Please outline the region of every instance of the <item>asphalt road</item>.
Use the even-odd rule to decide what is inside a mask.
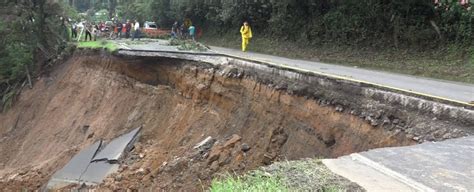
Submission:
[[[454,139],[436,143],[427,142],[422,144],[412,146],[374,149],[366,152],[358,153],[333,159],[322,160],[332,171],[345,177],[357,183],[369,191],[474,191],[474,137],[469,137]]]
[[[260,60],[293,67],[334,75],[386,86],[420,93],[467,103],[474,101],[474,85],[470,84],[450,81],[440,80],[386,72],[358,68],[310,61],[293,59],[263,54],[248,52],[242,52],[238,50],[218,47],[211,47],[215,52],[233,55],[245,58]]]
[[[256,60],[266,62],[271,64],[287,66],[293,68],[297,68],[350,79],[402,90],[453,101],[461,103],[467,103],[474,102],[474,85],[465,83],[426,78],[380,71],[323,63],[303,60],[293,59],[263,54],[248,52],[242,52],[239,50],[217,47],[211,47],[211,52],[240,57],[252,60]],[[164,40],[146,40],[132,44],[126,44],[126,41],[115,41],[123,46],[120,48],[135,50],[168,51],[179,51],[176,47],[167,45],[169,43]]]

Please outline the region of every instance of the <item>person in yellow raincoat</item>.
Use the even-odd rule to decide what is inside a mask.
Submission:
[[[240,32],[242,36],[242,51],[245,52],[249,43],[249,41],[252,37],[252,33],[251,28],[248,23],[249,22],[244,22],[242,28],[241,26]]]

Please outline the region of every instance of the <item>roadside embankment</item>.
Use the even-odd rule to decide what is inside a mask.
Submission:
[[[33,89],[24,91],[13,108],[0,116],[0,187],[13,190],[39,188],[78,151],[102,138],[107,141],[136,127],[143,126],[140,137],[129,157],[123,159],[118,173],[108,178],[100,188],[112,190],[120,188],[141,189],[150,188],[168,190],[195,190],[207,185],[216,174],[231,171],[241,172],[284,159],[292,160],[308,157],[334,157],[381,147],[410,145],[425,141],[437,141],[473,134],[474,113],[472,109],[437,102],[348,81],[272,67],[247,60],[211,55],[172,54],[162,55],[150,52],[129,52],[121,50],[116,55],[103,51],[90,51],[78,50],[70,60],[40,79]],[[206,146],[195,148],[196,144],[208,137],[213,138]]]

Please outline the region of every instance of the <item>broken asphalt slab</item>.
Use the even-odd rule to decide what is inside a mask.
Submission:
[[[365,152],[352,154],[335,159],[326,159],[322,161],[330,170],[356,183],[370,191],[469,191],[474,189],[474,137],[465,137],[436,143],[428,142],[413,146],[385,148],[376,149]]]
[[[74,182],[74,183],[79,181],[81,176],[88,167],[92,159],[97,152],[100,148],[102,144],[102,141],[99,141],[86,148],[81,151],[77,154],[61,169],[54,174],[48,184],[46,188],[59,188],[64,187]]]
[[[113,173],[117,171],[119,167],[119,164],[113,164],[106,161],[96,161],[91,163],[90,163],[87,169],[83,174],[79,180],[79,183],[84,183],[88,185],[96,185],[102,183],[103,179],[107,177],[108,175]]]
[[[130,149],[130,144],[134,143],[134,141],[140,129],[141,128],[137,128],[128,133],[121,136],[113,140],[103,149],[96,155],[92,161],[97,161],[106,160],[110,162],[111,161],[118,161],[121,156],[126,149]]]
[[[135,129],[130,132],[120,136],[113,140],[104,147],[103,141],[99,141],[88,147],[87,147],[74,156],[65,166],[54,174],[47,185],[47,189],[58,189],[73,184],[80,184],[84,183],[88,185],[93,185],[100,184],[103,180],[108,175],[117,171],[119,166],[118,161],[124,154],[126,152],[130,150],[136,140],[141,127]]]

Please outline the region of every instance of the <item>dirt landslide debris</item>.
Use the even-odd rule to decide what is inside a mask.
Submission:
[[[235,134],[221,141],[208,137],[193,147],[186,150],[183,156],[176,156],[164,162],[155,169],[149,165],[153,163],[155,152],[144,149],[153,147],[145,147],[139,145],[135,148],[119,169],[118,173],[114,174],[107,178],[105,182],[94,189],[103,190],[135,189],[142,190],[160,189],[164,191],[206,189],[212,179],[221,177],[225,173],[243,173],[246,168],[246,157],[251,148],[248,144],[240,142],[242,138]],[[257,169],[269,177],[276,177],[282,180],[286,187],[291,190],[306,191],[325,191],[329,190],[344,191],[364,191],[361,187],[333,173],[323,165],[319,159],[307,159],[296,161],[287,161],[277,162],[265,167]],[[198,184],[193,187],[187,186],[190,183]]]
[[[241,137],[235,134],[222,140],[218,140],[211,137],[208,137],[201,142],[185,150],[183,155],[170,158],[160,164],[156,164],[155,160],[157,156],[163,155],[154,144],[150,143],[143,145],[138,143],[127,158],[123,162],[119,169],[118,173],[112,175],[106,179],[104,183],[98,186],[97,189],[109,189],[113,190],[126,188],[129,189],[159,189],[167,191],[170,190],[193,190],[202,188],[211,180],[216,173],[228,171],[237,172],[241,172],[246,169],[247,160],[245,155],[252,149],[246,144],[241,142]],[[197,186],[188,186],[193,183]]]
[[[436,106],[440,115],[431,113],[432,106],[422,102],[405,107],[406,102],[392,93],[387,100],[385,92],[369,92],[374,90],[347,83],[307,76],[293,79],[280,75],[283,71],[275,69],[265,71],[260,68],[243,67],[236,64],[221,65],[158,57],[147,58],[109,54],[104,52],[78,52],[67,62],[38,80],[33,88],[24,90],[13,108],[6,113],[0,114],[0,189],[7,191],[38,190],[47,182],[51,175],[65,165],[77,152],[102,138],[109,141],[133,128],[143,126],[139,138],[130,154],[122,160],[117,173],[109,176],[102,184],[93,188],[99,191],[129,190],[178,191],[197,191],[208,187],[212,179],[223,173],[244,173],[275,162],[305,158],[329,158],[380,147],[412,145],[427,140],[432,136],[435,140],[458,137],[474,133],[469,125],[460,118],[453,121],[448,121],[454,114],[461,118],[465,113],[454,107]],[[424,108],[423,113],[417,110],[420,105]]]

